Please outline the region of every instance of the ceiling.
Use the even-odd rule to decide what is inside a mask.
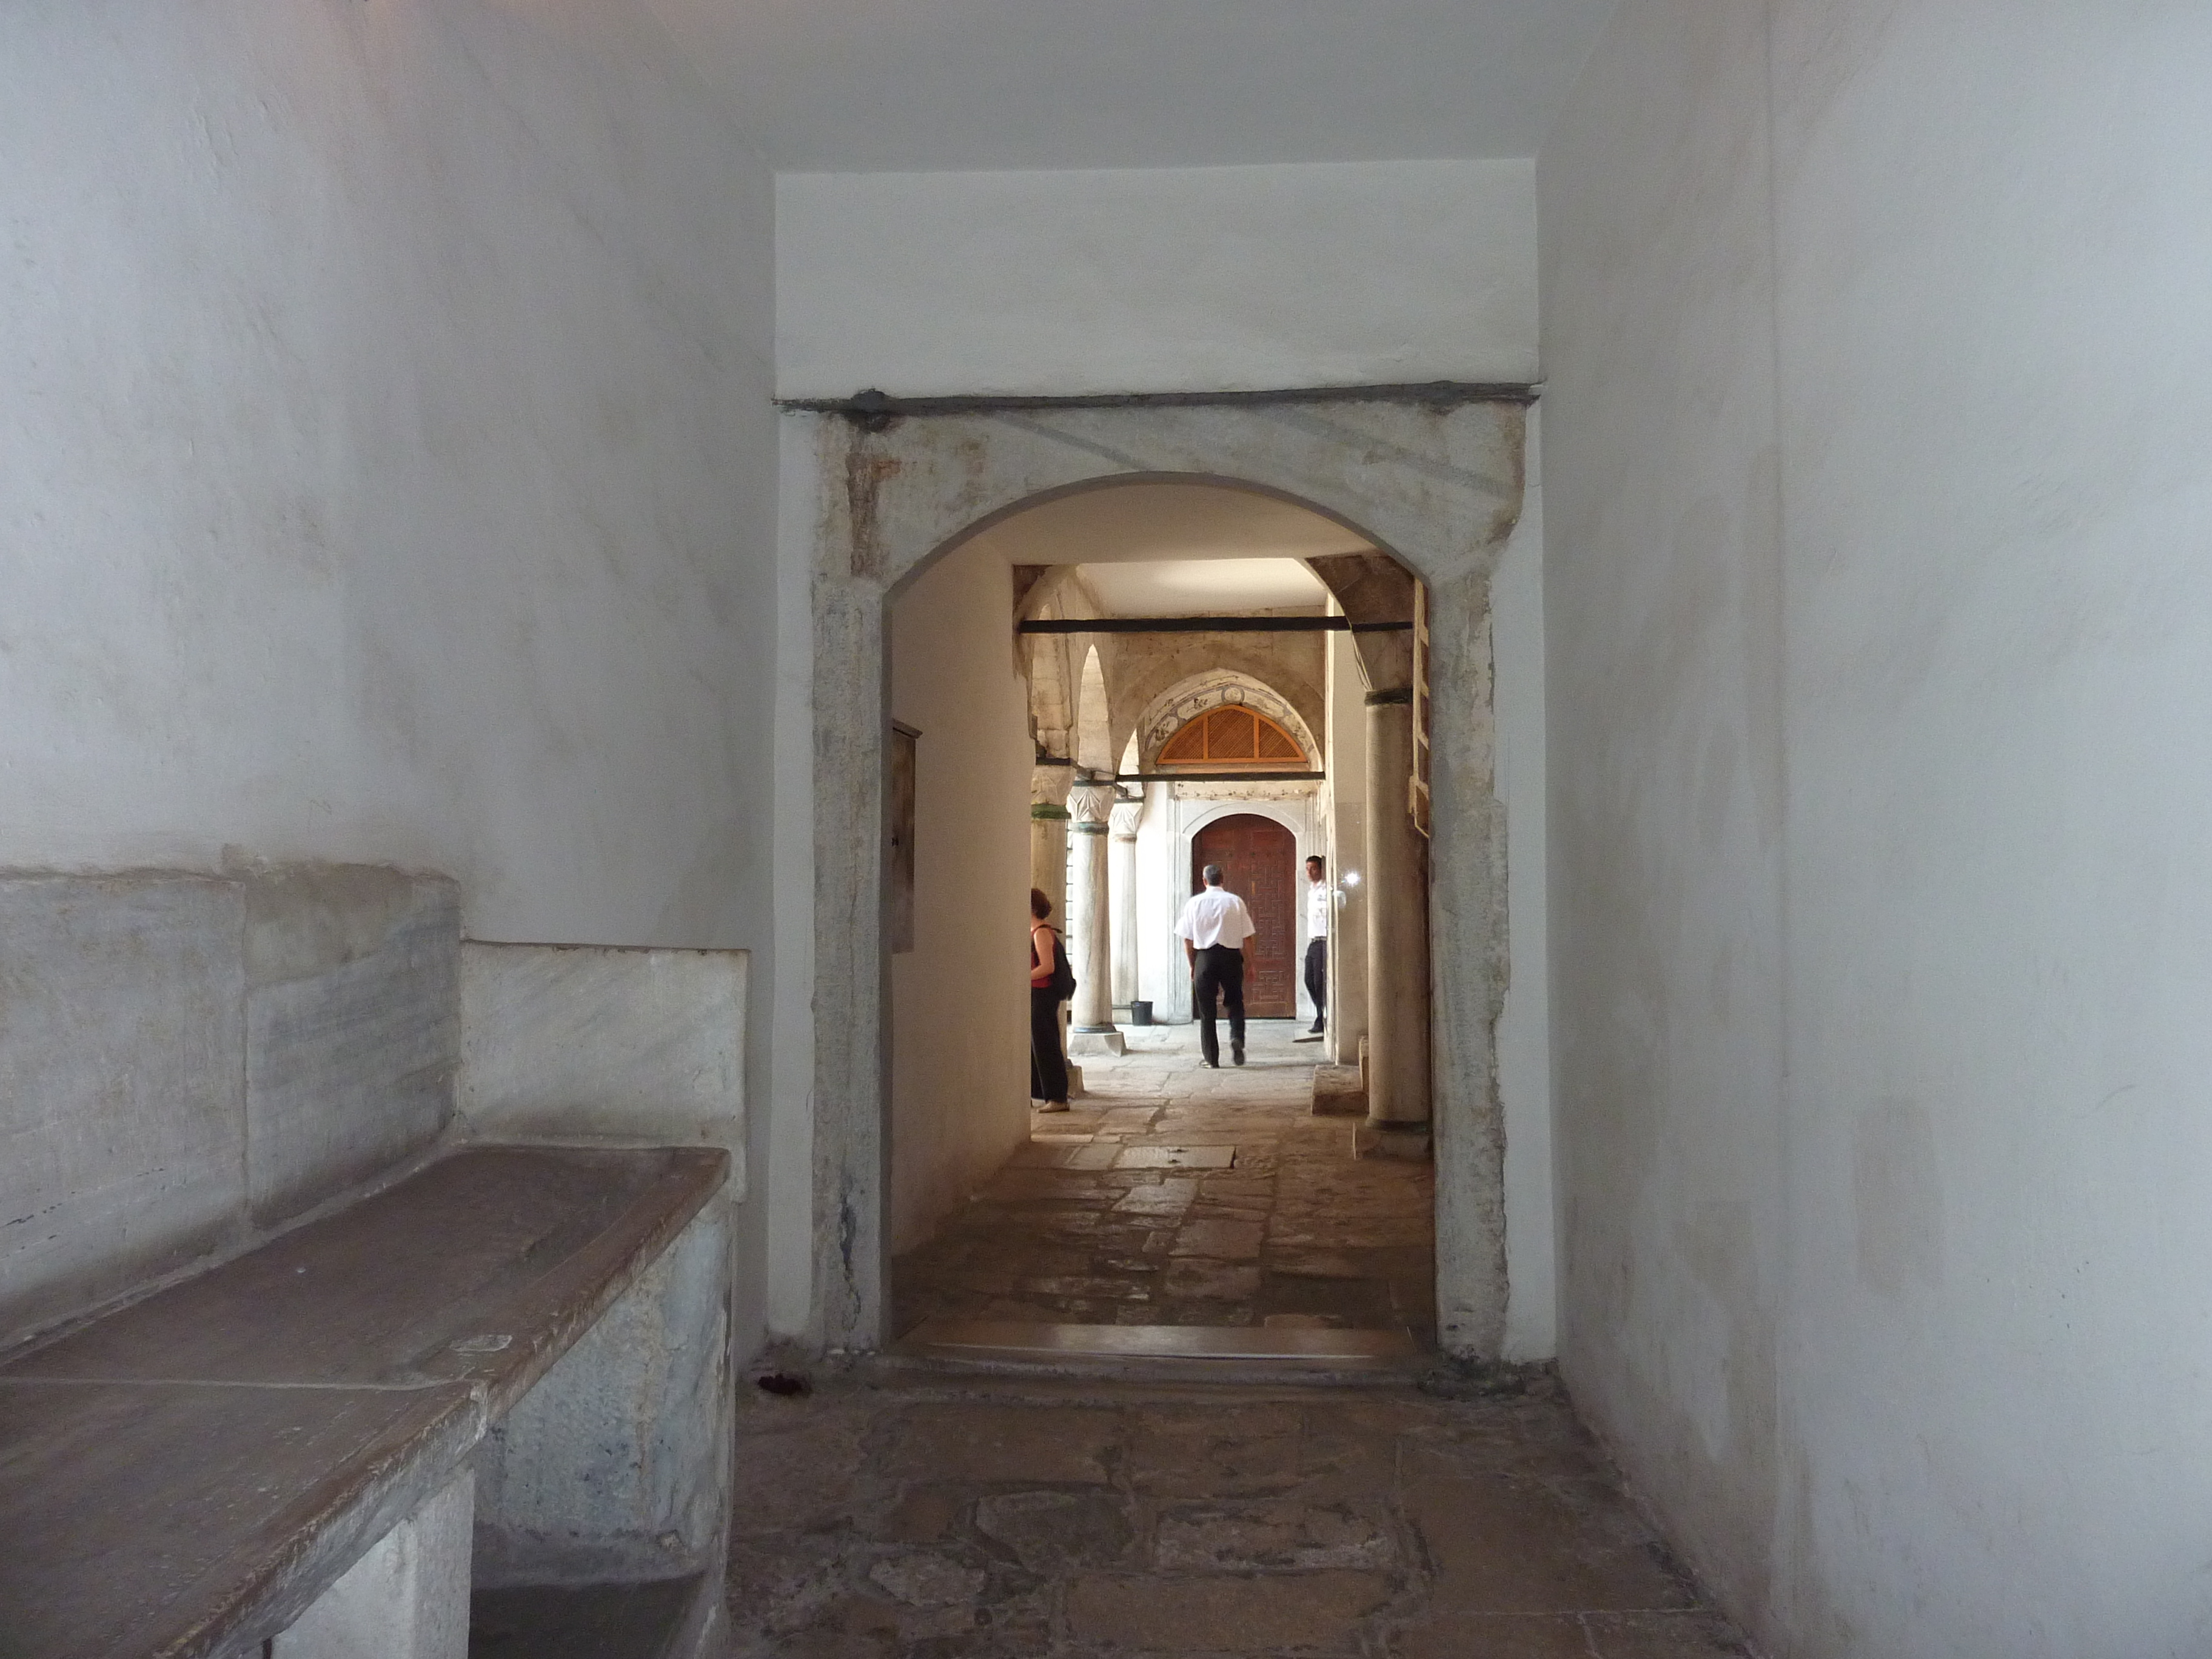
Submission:
[[[1370,550],[1373,544],[1358,532],[1292,502],[1240,489],[1206,484],[1132,483],[1079,492],[1021,511],[976,535],[970,544],[1012,564],[1086,565],[1232,559],[1264,561],[1272,567],[1322,555]],[[1318,596],[1288,603],[1319,602]]]
[[[1121,617],[1173,617],[1300,608],[1319,611],[1328,598],[1326,588],[1304,563],[1293,558],[1243,558],[1108,563],[1082,566],[1078,575],[1106,615]]]
[[[708,82],[725,94],[782,171],[904,171],[1128,167],[1528,156],[1617,0],[647,0]]]

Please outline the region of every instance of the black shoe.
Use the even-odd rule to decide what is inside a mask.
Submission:
[[[1232,1061],[1235,1066],[1243,1066],[1245,1063],[1245,1054],[1243,1043],[1232,1044]]]
[[[1322,1035],[1324,1030],[1324,1025],[1322,1022],[1317,1021],[1309,1028],[1310,1035]]]

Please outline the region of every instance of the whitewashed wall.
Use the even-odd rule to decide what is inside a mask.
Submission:
[[[787,398],[842,398],[869,386],[902,395],[1202,391],[1454,380],[1522,382],[1535,378],[1535,245],[1533,164],[1512,160],[1066,172],[781,174],[777,182],[778,392]]]
[[[694,86],[655,27],[623,3],[292,4],[270,0],[22,0],[0,22],[0,867],[214,869],[244,859],[347,860],[443,871],[459,881],[466,927],[479,938],[750,949],[766,976],[773,609],[772,187],[765,167]]]
[[[1544,527],[1540,408],[1530,411],[1527,479],[1522,517],[1493,575],[1491,598],[1497,746],[1495,788],[1506,814],[1508,985],[1497,1031],[1498,1086],[1505,1127],[1504,1180],[1510,1294],[1504,1353],[1510,1361],[1536,1362],[1556,1357],[1558,1339],[1557,1216],[1555,1205],[1549,961],[1549,882],[1544,633]]]
[[[1667,0],[1622,10],[1542,156],[1554,978],[1566,1255],[1564,1373],[1690,1554],[1778,1656],[2191,1654],[2212,1632],[2212,1431],[2201,1380],[2211,1365],[2212,890],[2203,878],[2212,817],[2212,485],[2208,485],[2212,173],[2212,12],[2177,0],[2124,8],[2072,0],[2012,11],[1957,0]]]
[[[1031,761],[1026,686],[1017,667],[1011,630],[1012,575],[1006,559],[972,545],[945,556],[897,595],[890,608],[891,714],[922,734],[917,744],[915,949],[892,957],[891,1166],[887,1234],[894,1254],[925,1241],[939,1220],[981,1187],[1029,1133],[1028,913]]]

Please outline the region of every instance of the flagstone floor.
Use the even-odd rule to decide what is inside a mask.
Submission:
[[[1359,1659],[1723,1659],[1747,1650],[1625,1500],[1615,1475],[1544,1372],[1532,1373],[1518,1394],[1455,1401],[1401,1385],[1360,1389],[1139,1385],[905,1376],[895,1387],[831,1382],[805,1398],[773,1399],[749,1387],[738,1419],[738,1498],[729,1595],[735,1659],[1225,1659],[1234,1656],[1341,1656]]]
[[[1033,1115],[1031,1141],[927,1244],[893,1263],[894,1323],[902,1333],[929,1317],[1147,1325],[1301,1325],[1358,1328],[1407,1328],[1424,1343],[1433,1340],[1432,1176],[1429,1165],[1352,1158],[1353,1119],[1311,1116],[1311,1073],[1320,1046],[1296,1043],[1294,1022],[1255,1022],[1249,1029],[1246,1066],[1202,1067],[1194,1026],[1131,1029],[1128,1055],[1082,1059],[1085,1093],[1067,1114]]]

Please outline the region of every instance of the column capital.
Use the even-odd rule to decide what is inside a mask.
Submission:
[[[1055,760],[1038,762],[1033,768],[1031,789],[1032,805],[1060,807],[1063,805],[1073,769],[1072,763]]]
[[[1103,833],[1107,823],[1112,809],[1119,799],[1118,793],[1111,784],[1081,784],[1072,789],[1066,799],[1078,830]]]
[[[1135,799],[1117,799],[1111,807],[1109,819],[1112,833],[1118,841],[1134,841],[1146,805],[1141,797]]]

